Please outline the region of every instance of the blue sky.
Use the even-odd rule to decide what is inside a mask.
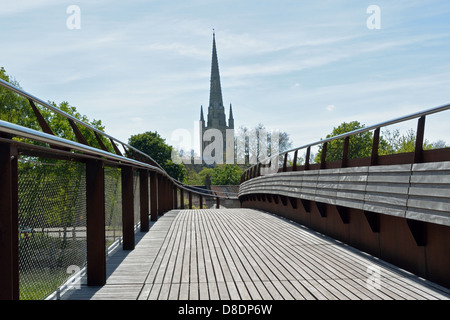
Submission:
[[[209,80],[211,63],[212,29],[215,29],[224,104],[232,103],[236,127],[253,127],[262,122],[269,130],[282,130],[289,134],[295,147],[319,140],[342,122],[356,120],[369,125],[450,102],[450,1],[408,1],[324,1],[252,0],[192,1],[132,0],[128,1],[0,0],[0,65],[18,80],[23,89],[40,98],[57,102],[67,101],[90,119],[101,119],[108,133],[126,143],[131,135],[148,131],[157,131],[171,144],[177,144],[170,139],[176,129],[186,129],[194,135],[194,123],[199,120],[200,105],[207,106],[209,97]],[[440,139],[450,142],[449,112],[427,120],[427,138],[432,141]],[[69,29],[65,23],[70,16],[66,11],[71,4],[80,7],[80,29]],[[380,7],[380,29],[369,29],[365,23],[371,15],[365,11],[371,4]],[[415,129],[416,123],[407,124]]]

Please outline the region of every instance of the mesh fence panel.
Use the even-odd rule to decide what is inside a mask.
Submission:
[[[19,163],[19,184],[18,188],[19,196],[19,258],[20,300],[34,300],[43,299],[56,290],[75,272],[86,266],[87,252],[86,229],[86,190],[85,165],[81,163],[62,161],[53,161],[37,158],[26,157],[21,159]],[[122,237],[122,197],[121,172],[120,168],[105,167],[105,223],[106,245],[105,250]],[[135,226],[140,220],[139,175],[137,170],[134,174],[134,216]]]
[[[84,267],[86,263],[86,192],[85,169],[84,164],[61,161],[46,162],[28,158],[20,161],[18,174],[19,184],[18,188],[19,196],[19,259],[20,299],[27,300],[42,299],[55,290],[70,277],[73,271]]]
[[[105,225],[106,247],[107,248],[122,236],[122,199],[121,176],[121,171],[119,168],[105,167]]]
[[[135,169],[133,179],[134,185],[134,189],[133,193],[134,197],[134,225],[136,226],[140,221],[140,179],[139,172]]]

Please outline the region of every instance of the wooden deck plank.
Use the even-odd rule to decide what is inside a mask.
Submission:
[[[126,252],[119,249],[107,258],[107,284],[102,287],[88,287],[83,283],[80,289],[69,292],[63,299],[86,299],[193,300],[235,300],[246,299],[261,300],[280,299],[313,300],[340,300],[438,299],[450,300],[450,291],[387,263],[290,221],[268,213],[247,209],[204,209],[200,210],[174,210],[165,214],[152,224],[149,232],[139,235],[135,250]],[[369,267],[377,268],[381,286],[374,288],[369,285]]]
[[[260,253],[259,250],[255,250],[256,245],[254,243],[250,243],[250,245],[246,246],[242,246],[241,248],[244,252],[244,257],[253,259],[257,263],[252,263],[258,267],[255,271],[255,269],[251,270],[251,274],[255,273],[259,275],[258,279],[263,281],[269,279],[274,280],[278,280],[281,275],[279,275],[278,268],[271,263],[271,259],[266,255]],[[221,229],[228,230],[237,227],[229,222],[229,225],[221,225]],[[237,217],[231,217],[230,221],[236,218]],[[223,222],[224,221],[219,221],[218,226]],[[233,244],[228,244],[231,246]],[[249,281],[249,279],[246,280]]]

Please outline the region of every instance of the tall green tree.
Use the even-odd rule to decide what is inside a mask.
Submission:
[[[388,143],[388,153],[385,154],[401,153],[414,152],[415,148],[416,140],[416,132],[412,129],[408,130],[404,135],[401,135],[399,129],[392,131],[387,130],[382,134],[385,136]],[[423,149],[426,150],[436,149],[448,147],[445,141],[441,140],[435,142],[431,142],[425,139],[423,145]]]
[[[369,131],[350,137],[348,158],[362,158],[370,156],[372,148],[373,134]],[[336,161],[342,159],[344,143],[344,139],[339,139],[328,142],[327,147],[326,161]],[[350,122],[343,122],[337,127],[333,128],[332,132],[326,136],[327,139],[333,137],[356,130],[364,128],[364,125],[357,121]],[[323,146],[319,145],[319,150],[314,159],[316,163],[321,162],[322,150]]]
[[[131,136],[128,141],[129,145],[130,145],[143,152],[150,156],[154,160],[172,177],[180,181],[184,181],[186,176],[186,170],[183,164],[177,164],[172,161],[172,153],[174,152],[174,148],[166,143],[164,139],[156,132],[151,132],[149,131],[147,132]]]
[[[414,130],[408,130],[405,135],[401,135],[399,130],[390,131],[385,129],[380,136],[379,147],[379,154],[384,155],[400,153],[414,152],[415,148],[416,134]],[[373,134],[370,130],[350,137],[348,159],[370,157],[372,150]],[[337,161],[342,159],[344,143],[344,139],[332,140],[327,145],[327,150],[326,161]],[[350,122],[342,122],[339,126],[334,128],[332,132],[325,137],[327,138],[334,137],[345,133],[364,128],[366,126],[356,121]],[[432,143],[425,139],[423,148],[426,150],[446,147],[446,144],[443,140]],[[321,161],[322,150],[323,146],[319,145],[319,150],[313,160],[317,163]]]

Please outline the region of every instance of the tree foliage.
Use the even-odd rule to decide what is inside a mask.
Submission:
[[[190,185],[206,185],[206,177],[209,176],[211,185],[237,185],[240,183],[240,179],[243,172],[243,169],[237,165],[231,164],[224,164],[222,165],[218,165],[213,168],[205,167],[199,173],[195,172],[195,170],[189,169],[187,175],[186,183]]]
[[[237,185],[240,183],[240,179],[243,171],[239,166],[230,164],[226,164],[224,165],[219,165],[214,168],[210,176],[212,185]]]
[[[261,123],[254,128],[250,129],[243,126],[240,127],[236,135],[237,156],[242,163],[245,158],[245,163],[254,164],[276,154],[287,150],[292,147],[292,141],[291,141],[288,133],[277,130],[269,130]]]
[[[399,130],[390,131],[385,129],[380,136],[379,145],[379,155],[384,155],[400,153],[415,152],[416,134],[414,130],[408,130],[405,135],[401,135]],[[351,136],[349,140],[349,144],[348,159],[371,157],[373,141],[373,134],[370,130],[362,133]],[[328,142],[327,147],[326,161],[337,161],[342,159],[344,143],[344,139],[339,139]],[[365,128],[365,125],[356,121],[348,122],[344,122],[333,129],[331,133],[326,136],[326,138],[334,137],[352,131]],[[425,139],[423,147],[426,150],[445,147],[445,141],[440,141],[432,143]],[[317,163],[321,162],[322,151],[323,145],[319,145],[319,150],[313,160]]]
[[[351,137],[350,136],[348,158],[362,158],[370,156],[372,148],[373,135],[370,131],[361,133]],[[341,160],[342,158],[344,143],[344,139],[338,139],[327,143],[327,148],[326,161],[332,161]],[[337,127],[334,128],[331,133],[326,136],[327,139],[336,136],[359,129],[366,127],[357,121],[353,121],[348,123],[344,122]],[[322,150],[323,146],[321,145],[315,158],[315,162],[320,162],[321,160]]]
[[[39,131],[43,131],[42,130],[34,113],[29,101],[24,97],[2,87],[0,87],[0,119],[5,121]],[[68,120],[61,115],[45,107],[35,104],[40,113],[55,135],[62,138],[73,141],[78,141]],[[58,109],[93,127],[98,130],[103,132],[105,128],[102,124],[100,120],[94,120],[90,121],[86,116],[79,113],[75,107],[70,105],[67,101],[63,101],[59,105],[54,102],[48,101],[49,104]],[[101,148],[94,133],[89,129],[83,126],[78,127],[90,146]],[[0,70],[0,78],[19,88],[21,88],[19,83],[5,72],[3,66]],[[109,141],[105,138],[101,137],[102,141],[109,151],[113,152],[113,148]]]
[[[168,145],[162,137],[156,132],[151,132],[149,131],[147,132],[131,136],[128,143],[132,146],[148,155],[154,160],[172,177],[180,181],[184,181],[186,174],[186,170],[183,164],[177,164],[172,161],[172,153],[174,150],[172,146]]]

